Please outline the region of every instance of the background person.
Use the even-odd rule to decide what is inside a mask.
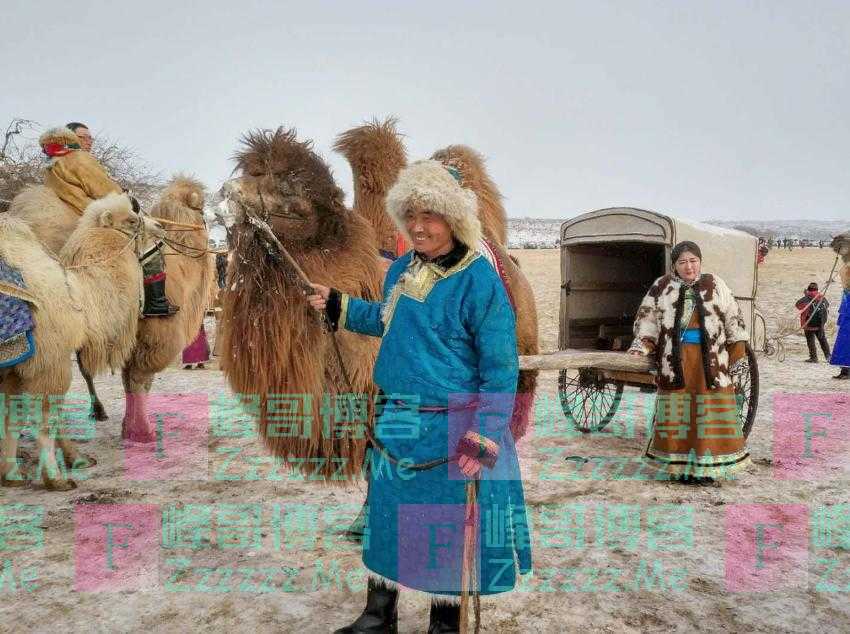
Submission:
[[[44,173],[44,184],[81,216],[85,210],[93,201],[112,193],[120,193],[125,190],[114,181],[99,161],[87,151],[83,151],[81,140],[68,126],[49,129],[39,137],[39,141],[42,151],[50,161]],[[166,317],[174,314],[180,309],[170,304],[165,296],[165,281],[166,275],[160,247],[155,247],[144,255],[141,262],[144,276],[144,301],[143,316],[148,317]],[[138,203],[134,200],[134,210],[138,211]]]
[[[80,122],[71,122],[66,124],[66,127],[76,134],[80,141],[80,146],[83,151],[90,152],[93,144],[93,138],[89,129],[88,126]]]
[[[804,296],[797,300],[795,305],[800,314],[800,321],[806,338],[809,356],[806,362],[813,363],[818,363],[817,343],[820,344],[825,360],[829,360],[830,354],[830,348],[825,333],[825,328],[828,318],[828,302],[823,294],[819,293],[819,288],[817,282],[811,282],[804,291]]]

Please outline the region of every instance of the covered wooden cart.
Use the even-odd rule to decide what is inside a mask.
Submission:
[[[587,213],[565,222],[561,228],[561,291],[559,349],[566,350],[626,351],[631,343],[634,318],[640,302],[654,280],[671,270],[670,252],[673,246],[681,240],[691,240],[700,245],[703,256],[702,271],[716,274],[728,284],[741,308],[751,339],[756,315],[754,303],[757,286],[757,238],[743,232],[716,227],[636,208],[610,208]],[[583,431],[601,430],[615,414],[626,386],[654,392],[654,376],[651,372],[612,370],[593,364],[586,367],[562,369],[559,376],[559,394],[564,413]],[[730,369],[741,406],[739,414],[744,434],[748,435],[755,419],[758,397],[758,370],[752,345],[747,345],[747,356]]]

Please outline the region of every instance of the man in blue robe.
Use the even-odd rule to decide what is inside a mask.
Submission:
[[[482,235],[474,193],[461,187],[452,173],[438,161],[418,161],[402,171],[387,197],[387,209],[414,249],[391,264],[385,280],[383,302],[368,302],[316,284],[309,300],[316,310],[326,310],[332,326],[382,338],[373,378],[381,391],[383,407],[375,423],[375,434],[388,454],[410,465],[456,456],[457,460],[424,471],[377,469],[381,448],[372,449],[368,501],[368,537],[364,538],[363,561],[369,572],[367,605],[360,617],[336,634],[396,632],[398,589],[402,586],[428,593],[432,597],[429,633],[458,632],[466,508],[466,481],[479,479],[475,565],[476,589],[483,595],[510,591],[516,584],[516,575],[531,571],[531,552],[523,492],[516,452],[509,426],[517,382],[518,366],[514,314],[504,286],[493,266],[476,250]]]

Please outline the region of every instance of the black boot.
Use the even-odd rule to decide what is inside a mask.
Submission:
[[[845,380],[850,379],[850,367],[841,367],[839,374],[833,377],[834,379]]]
[[[161,242],[142,256],[141,263],[144,280],[144,298],[143,317],[169,317],[179,311],[179,307],[171,305],[166,298],[165,289],[166,274],[164,266],[164,261],[161,251]]]
[[[368,583],[367,604],[362,614],[349,626],[336,630],[334,634],[397,634],[397,612],[398,590],[386,587],[381,583],[370,579]]]
[[[454,604],[437,603],[432,601],[430,611],[430,617],[428,634],[455,634],[459,633],[460,612],[460,605]]]
[[[144,301],[143,316],[150,317],[172,316],[179,311],[179,307],[173,305],[168,302],[165,293],[165,281],[164,274],[162,278],[144,284]]]

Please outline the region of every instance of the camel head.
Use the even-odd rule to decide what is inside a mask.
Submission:
[[[845,263],[850,263],[850,231],[834,236],[830,246],[839,255],[840,255]]]
[[[185,207],[197,212],[202,216],[204,207],[204,185],[196,179],[186,175],[178,174],[172,178],[161,195],[161,200],[172,200]]]
[[[105,228],[110,228],[115,229],[127,235],[134,235],[144,227],[144,233],[151,239],[161,239],[166,236],[165,232],[159,223],[149,216],[141,216],[131,211],[128,212],[123,210],[106,210],[101,213],[98,219],[98,226]]]
[[[268,223],[278,240],[289,248],[296,250],[324,249],[341,242],[345,235],[345,220],[349,212],[344,205],[344,194],[336,184],[328,166],[313,150],[311,142],[297,141],[295,130],[280,128],[276,130],[255,130],[242,138],[243,149],[235,155],[239,176],[226,182],[221,191],[238,225],[243,229],[249,226],[248,218],[252,216]]]
[[[131,199],[127,194],[110,194],[105,197],[92,202],[86,209],[74,233],[81,233],[93,228],[107,228],[114,229],[129,236],[134,235],[143,229],[145,234],[151,243],[165,236],[165,232],[156,220],[148,216],[141,216],[133,211]]]

